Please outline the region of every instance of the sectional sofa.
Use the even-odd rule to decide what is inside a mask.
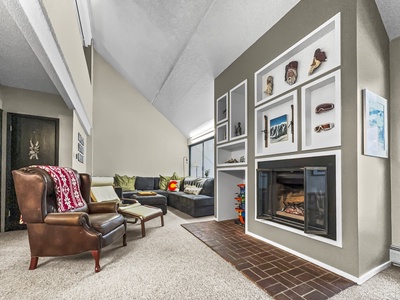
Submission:
[[[163,176],[157,177],[150,177],[134,176],[129,178],[131,181],[128,187],[123,187],[122,194],[122,198],[136,198],[143,204],[155,206],[161,208],[166,215],[167,211],[167,205],[175,208],[194,217],[208,216],[214,214],[214,178],[192,178],[188,177],[184,178],[179,178],[179,190],[175,191],[168,190],[168,181],[165,185],[166,180],[175,180],[174,176],[168,177]],[[165,197],[155,196],[141,196],[137,193],[141,191],[149,191],[154,192]],[[114,178],[116,187],[125,184],[120,180],[122,176],[116,174]]]

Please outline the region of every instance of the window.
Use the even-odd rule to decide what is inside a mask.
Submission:
[[[214,138],[212,138],[202,142],[189,146],[189,176],[194,177],[214,177]]]

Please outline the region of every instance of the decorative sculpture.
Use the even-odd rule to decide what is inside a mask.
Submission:
[[[326,56],[325,52],[321,51],[319,47],[318,49],[315,50],[314,56],[310,69],[308,73],[308,75],[311,75],[314,71],[316,69],[320,66],[321,63],[326,61],[327,60],[327,56]]]
[[[266,90],[263,92],[268,95],[272,95],[273,91],[273,76],[269,76],[267,77],[267,81]]]
[[[289,85],[293,85],[296,82],[297,78],[297,74],[298,62],[296,61],[291,61],[285,68],[285,83],[286,81]]]
[[[235,126],[235,135],[238,136],[242,135],[242,131],[241,124],[239,121],[237,126]]]

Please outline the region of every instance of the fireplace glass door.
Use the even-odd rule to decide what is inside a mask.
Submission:
[[[297,168],[275,169],[257,169],[258,178],[257,187],[258,193],[257,210],[257,217],[261,219],[265,219],[300,229],[307,233],[322,235],[328,234],[328,192],[327,177],[328,173],[326,167],[301,167]]]
[[[309,233],[318,234],[327,234],[328,224],[328,204],[327,181],[327,167],[319,167],[317,168],[305,168],[304,172],[305,174],[305,193],[306,197],[305,206],[306,213],[305,228],[305,232]]]

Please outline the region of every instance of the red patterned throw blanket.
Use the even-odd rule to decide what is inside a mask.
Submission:
[[[77,208],[85,206],[85,202],[81,194],[76,174],[73,170],[69,168],[56,166],[51,166],[35,165],[31,167],[36,167],[40,168],[44,170],[51,176],[53,180],[56,193],[57,204],[59,212],[65,212]]]

